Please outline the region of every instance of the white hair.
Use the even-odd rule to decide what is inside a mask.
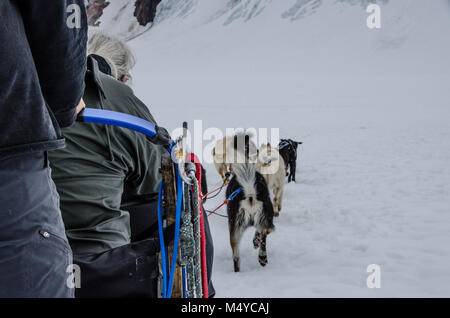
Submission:
[[[104,58],[110,67],[111,71],[113,77],[119,80],[124,76],[128,77],[130,70],[136,65],[136,60],[129,46],[123,41],[115,37],[100,31],[94,30],[90,27],[89,31],[87,53],[90,54],[96,54]]]
[[[245,195],[248,197],[257,195],[257,191],[255,186],[256,178],[256,165],[251,163],[232,163],[232,169],[240,185],[241,185]]]

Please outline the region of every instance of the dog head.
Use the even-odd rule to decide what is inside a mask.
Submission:
[[[302,143],[304,142],[299,142],[291,140],[289,141],[291,141],[294,148],[296,150],[298,149],[298,145],[304,144]]]

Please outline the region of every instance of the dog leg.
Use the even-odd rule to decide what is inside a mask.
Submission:
[[[289,184],[292,180],[292,162],[289,162],[289,171],[288,182]]]
[[[295,182],[296,182],[296,161],[293,161],[291,165],[292,180]]]
[[[262,234],[261,236],[261,240],[259,252],[258,259],[261,266],[266,266],[268,262],[267,258],[266,245],[266,240],[267,236],[266,234]]]
[[[239,249],[239,245],[242,235],[242,231],[238,231],[230,235],[230,244],[232,249],[234,266],[234,272],[239,272],[240,270],[240,262]]]
[[[278,201],[276,197],[274,197],[273,203],[274,213],[274,217],[279,217]]]
[[[274,188],[274,198],[273,202],[274,214],[275,217],[278,217],[280,212],[279,192],[279,188],[277,187],[278,188]]]
[[[255,233],[253,241],[254,247],[256,249],[258,249],[260,247],[261,239],[261,233],[257,231]]]
[[[278,187],[278,210],[280,213],[282,209],[282,205],[284,190],[282,185],[279,189]]]
[[[222,178],[223,181],[225,178],[226,169],[226,165],[222,164],[220,167],[220,174]]]

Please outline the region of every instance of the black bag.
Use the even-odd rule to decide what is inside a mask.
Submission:
[[[152,238],[145,240],[125,245],[100,254],[80,255],[74,255],[74,264],[80,266],[81,286],[75,290],[75,298],[158,298],[158,292],[159,267],[158,262],[159,240]]]
[[[130,244],[116,248],[100,254],[73,255],[74,263],[80,267],[81,281],[81,288],[77,288],[75,292],[75,298],[155,298],[159,297],[158,285],[160,274],[158,254],[160,250],[160,244],[158,235],[157,212],[157,201],[130,201],[122,207],[130,212],[130,223],[132,235]],[[215,293],[211,280],[212,263],[214,254],[211,235],[207,218],[205,213],[205,225],[207,236],[207,251],[209,294],[212,298]],[[167,245],[173,240],[175,229],[174,224],[164,229],[164,240]]]

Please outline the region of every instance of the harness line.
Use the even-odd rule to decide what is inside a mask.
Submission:
[[[219,209],[225,205],[226,205],[231,201],[235,199],[237,195],[238,195],[242,192],[242,188],[239,188],[231,194],[226,200],[213,211],[208,214],[208,217],[213,214],[217,212]],[[222,216],[224,215],[217,214],[217,215]]]
[[[219,194],[220,194],[221,191],[218,190],[221,190],[229,184],[225,181],[220,187],[216,189],[211,191],[208,193],[204,195],[201,195],[201,198],[202,200],[206,198],[206,199],[210,199],[214,198]],[[218,193],[212,197],[209,197],[210,194],[211,196],[211,194],[216,192],[219,191],[219,193]]]

